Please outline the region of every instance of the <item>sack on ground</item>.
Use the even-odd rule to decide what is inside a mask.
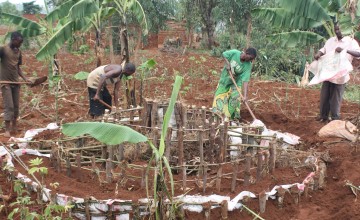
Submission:
[[[322,127],[318,133],[319,137],[335,137],[344,138],[353,142],[355,142],[357,137],[357,133],[358,131],[356,126],[350,122],[348,121],[337,120],[333,120],[326,125]]]

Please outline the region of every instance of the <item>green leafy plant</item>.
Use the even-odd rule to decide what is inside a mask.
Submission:
[[[144,81],[149,75],[151,71],[152,70],[154,69],[157,63],[153,59],[149,59],[140,65],[137,69],[141,70],[140,71],[140,105],[142,104],[143,98],[143,92],[144,88],[143,87]]]
[[[90,74],[89,72],[81,71],[77,73],[74,75],[74,78],[77,80],[86,80],[89,74]]]

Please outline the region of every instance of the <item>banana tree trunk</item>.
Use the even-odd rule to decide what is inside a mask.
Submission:
[[[121,54],[121,63],[126,62],[124,63],[128,63],[130,59],[129,58],[128,42],[127,31],[126,27],[122,26],[120,30],[120,34]],[[131,79],[126,81],[126,89],[125,96],[127,104],[127,106],[129,109],[131,105],[134,106],[136,106],[136,100],[135,95],[136,97],[135,90],[135,79],[133,78]]]
[[[101,66],[102,64],[102,58],[104,55],[104,48],[102,48],[101,39],[101,34],[100,30],[96,30],[95,48],[95,52],[97,59],[97,67]]]
[[[109,24],[108,31],[107,31],[109,43],[110,61],[111,63],[115,63],[114,52],[113,41],[113,37],[112,32],[113,34],[112,27],[112,23],[110,19]]]

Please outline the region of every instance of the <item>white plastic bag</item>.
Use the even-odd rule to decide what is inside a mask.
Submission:
[[[313,85],[318,84],[324,81],[329,81],[337,79],[345,76],[350,73],[349,72],[353,70],[353,67],[351,63],[348,59],[346,50],[343,50],[343,51],[339,53],[335,52],[326,54],[321,57],[316,62],[316,60],[311,63],[309,67],[309,71],[313,73],[315,75],[308,85]]]

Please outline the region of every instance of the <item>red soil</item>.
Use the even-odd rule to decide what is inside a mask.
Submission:
[[[284,208],[278,208],[275,201],[271,200],[267,203],[266,212],[260,215],[267,219],[356,219],[359,214],[359,204],[349,188],[344,186],[345,180],[349,180],[356,186],[360,185],[360,155],[348,141],[337,142],[336,138],[320,138],[316,135],[318,131],[324,124],[314,121],[318,111],[319,89],[301,89],[295,86],[278,82],[260,81],[253,79],[250,85],[249,102],[254,114],[271,129],[292,133],[301,137],[303,150],[323,151],[328,150],[332,161],[328,163],[327,182],[326,187],[322,190],[310,192],[310,197],[306,199],[302,197],[299,205],[295,205],[290,195],[285,200]],[[152,58],[158,63],[156,70],[145,80],[145,97],[162,99],[170,96],[174,75],[178,74],[184,76],[184,81],[180,98],[183,102],[192,105],[211,107],[214,92],[223,63],[221,59],[216,58],[191,52],[185,55],[180,55],[160,52],[156,49],[147,49],[137,53],[133,57],[134,62],[138,65],[146,59]],[[89,56],[77,56],[63,52],[59,54],[64,83],[59,94],[58,113],[60,123],[72,122],[85,119],[88,111],[88,100],[85,82],[76,81],[72,76],[80,71],[91,71],[95,66],[94,61],[89,64],[85,64]],[[22,86],[21,113],[19,123],[20,132],[16,137],[23,137],[25,130],[44,127],[49,123],[55,121],[55,93],[46,85],[32,88]],[[61,182],[59,191],[74,196],[93,196],[100,199],[114,198],[114,186],[106,186],[96,191],[100,185],[91,173],[81,175],[81,181],[77,178],[69,178],[64,174],[50,173],[46,179],[47,182]],[[308,172],[303,172],[298,176],[290,169],[278,169],[274,176],[269,176],[259,184],[246,187],[239,183],[236,192],[248,190],[257,194],[264,190],[270,190],[274,185],[301,182],[306,176]],[[34,59],[33,51],[25,51],[23,59],[24,63],[23,70],[28,76],[36,72],[38,76],[47,75],[47,65]],[[145,191],[140,189],[138,183],[129,181],[125,188],[134,185],[132,192],[126,189],[119,192],[118,198],[127,199],[145,197]],[[342,115],[344,119],[350,119],[360,114],[360,103],[351,103],[345,101],[342,106]],[[248,212],[237,210],[229,214],[232,219],[254,219]],[[4,194],[9,194],[9,186],[3,174],[0,178],[0,183]],[[245,204],[251,209],[258,213],[258,200],[250,200]],[[243,121],[253,121],[250,115],[243,105],[242,113]],[[204,214],[187,213],[187,219],[204,219]],[[219,209],[211,210],[211,219],[220,219]],[[233,198],[236,194],[224,189],[220,194],[229,196]],[[0,141],[4,143],[9,139],[0,135]],[[359,84],[360,80],[355,78],[350,82]],[[219,193],[210,189],[208,193]],[[195,188],[193,193],[202,191]],[[137,80],[136,85],[141,84]],[[62,179],[56,179],[61,175]],[[46,166],[51,166],[46,162]]]

